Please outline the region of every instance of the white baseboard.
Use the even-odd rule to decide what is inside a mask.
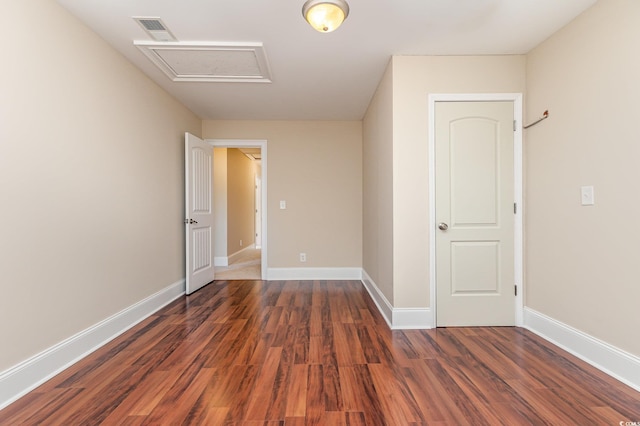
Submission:
[[[365,288],[368,292],[371,297],[378,308],[379,311],[387,323],[390,328],[393,328],[393,322],[392,324],[393,314],[393,307],[391,304],[365,270],[363,268],[362,273],[362,281]]]
[[[372,298],[378,309],[391,329],[397,330],[400,329],[429,329],[434,327],[434,323],[432,311],[428,308],[394,308],[375,283],[364,269],[362,272],[362,282]]]
[[[267,280],[361,280],[362,276],[362,268],[267,268]]]
[[[183,279],[96,324],[28,359],[0,373],[0,410],[62,371],[110,341],[179,297],[185,294],[185,280]]]
[[[585,333],[529,308],[524,308],[524,327],[586,362],[635,389],[640,391],[640,358],[624,351]]]
[[[227,257],[225,256],[220,256],[214,257],[214,267],[226,267],[230,264],[234,262],[245,250],[257,249],[261,247],[256,247],[255,243],[238,251]]]
[[[219,257],[214,257],[214,267],[227,267],[229,264],[229,258],[225,256],[226,257],[221,257],[223,256]]]
[[[248,250],[252,250],[255,249],[255,244],[252,244],[228,256],[228,264],[232,264],[236,259],[242,255],[242,253]]]
[[[434,328],[434,322],[432,312],[429,308],[393,308],[393,322],[392,329],[429,329]]]

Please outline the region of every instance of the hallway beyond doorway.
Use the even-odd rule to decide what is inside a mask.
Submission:
[[[242,251],[227,267],[216,267],[215,276],[215,280],[261,280],[261,249],[247,249]]]

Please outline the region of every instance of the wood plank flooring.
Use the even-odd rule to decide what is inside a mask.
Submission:
[[[555,425],[618,425],[622,422],[640,422],[640,394],[527,331],[519,328],[454,328],[391,332],[359,281],[216,281],[193,295],[178,300],[0,412],[0,425],[176,425],[500,425],[548,424]]]

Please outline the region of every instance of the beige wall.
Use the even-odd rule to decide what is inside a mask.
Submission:
[[[214,227],[214,257],[228,257],[227,244],[227,194],[228,190],[227,177],[227,148],[214,148],[213,172],[214,174],[213,182],[214,186],[214,218],[215,222]]]
[[[295,267],[362,267],[362,122],[286,121],[204,121],[203,126],[203,137],[210,139],[266,139],[268,156],[267,172],[268,176],[267,212],[268,218],[268,266],[272,268]],[[299,263],[299,252],[307,253],[307,263]],[[287,201],[287,210],[279,210],[279,200]]]
[[[255,239],[255,206],[255,169],[252,161],[238,149],[233,148],[227,150],[227,181],[228,185],[227,200],[227,253],[231,255],[254,243]]]
[[[638,302],[640,297],[638,268],[640,231],[640,202],[635,198],[640,180],[640,128],[638,124],[638,104],[640,97],[640,2],[633,0],[601,1],[527,55],[527,114],[531,120],[548,108],[550,118],[527,131],[525,145],[526,171],[526,306],[636,355],[640,355]],[[595,206],[580,206],[580,186],[593,185],[595,190]]]
[[[396,56],[392,58],[393,78],[393,276],[394,308],[430,307],[429,292],[429,229],[428,114],[428,94],[449,93],[520,93],[525,91],[525,56],[493,56],[439,57]]]
[[[2,276],[0,280],[0,372],[184,278],[184,165],[184,131],[200,134],[202,122],[152,82],[95,34],[82,25],[52,0],[31,0],[3,2],[0,18],[0,33],[5,41],[0,77],[0,257]]]
[[[363,122],[363,269],[376,284],[389,302],[393,304],[393,202],[393,172],[392,168],[393,148],[392,68],[390,63],[365,114]]]

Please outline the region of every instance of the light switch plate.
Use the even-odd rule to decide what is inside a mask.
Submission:
[[[280,209],[286,209],[286,202],[285,200],[281,200],[280,203]]]
[[[581,189],[581,204],[584,206],[590,205],[594,205],[594,187],[592,186],[582,186]]]

